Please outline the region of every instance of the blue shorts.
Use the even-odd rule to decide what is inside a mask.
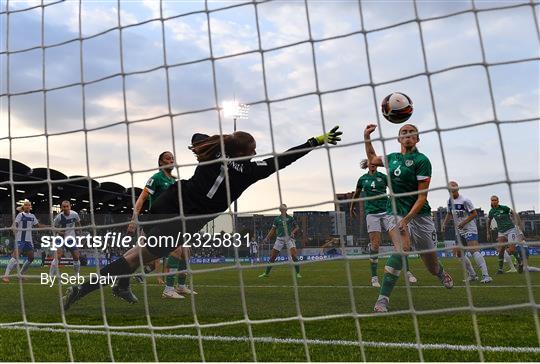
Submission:
[[[60,245],[55,245],[59,248],[57,249],[66,249],[73,252],[74,251],[78,250],[75,239],[68,239],[62,243],[62,238],[56,238],[56,244],[62,244],[59,246]]]
[[[467,246],[467,242],[472,241],[478,241],[478,235],[477,233],[473,233],[467,232],[469,233],[460,234],[460,238],[464,246]]]
[[[33,244],[29,242],[24,241],[20,241],[18,242],[17,243],[17,247],[19,252],[32,251],[34,250]]]

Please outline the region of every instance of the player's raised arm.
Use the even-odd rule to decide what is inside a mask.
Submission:
[[[368,163],[373,164],[377,166],[384,166],[383,161],[381,157],[376,155],[376,153],[371,142],[370,136],[375,130],[377,126],[374,124],[368,124],[364,131],[364,137],[366,154]]]

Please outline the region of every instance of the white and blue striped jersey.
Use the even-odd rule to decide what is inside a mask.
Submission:
[[[453,200],[453,204],[451,199],[448,200],[447,209],[448,212],[451,212],[454,219],[454,223],[456,226],[468,217],[471,212],[475,210],[474,206],[470,199],[460,194],[457,198]],[[476,224],[474,219],[465,225],[462,229],[458,229],[459,234],[472,233],[476,234],[478,233]]]
[[[71,237],[76,237],[75,231],[76,223],[80,221],[79,216],[77,212],[71,210],[69,214],[67,215],[62,212],[55,216],[53,223],[54,227],[61,228],[65,228],[64,233],[64,238]]]
[[[21,212],[16,216],[15,221],[17,225],[16,230],[16,242],[26,242],[33,243],[32,236],[32,228],[39,223],[38,219],[36,218],[34,214],[30,213]]]

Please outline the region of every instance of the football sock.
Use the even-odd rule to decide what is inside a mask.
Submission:
[[[516,248],[512,254],[516,259],[517,263],[520,264],[522,263],[521,255],[519,253],[519,249],[521,248],[517,247]]]
[[[474,257],[476,263],[481,270],[482,271],[482,275],[485,277],[489,276],[489,272],[488,271],[486,262],[484,256],[479,252],[477,251],[473,253],[473,259]]]
[[[167,277],[166,275],[165,283],[168,289],[169,288],[173,288],[176,276],[177,268],[174,268],[169,266],[169,271]]]
[[[372,277],[376,277],[377,276],[378,258],[377,253],[378,255],[378,250],[370,250],[370,261],[371,275]]]
[[[444,277],[444,268],[440,262],[439,263],[439,268],[438,272],[435,274],[441,281]]]
[[[465,254],[462,254],[462,258],[460,258],[464,261],[466,270],[467,270],[469,276],[473,277],[476,276],[476,272],[475,272],[469,259]]]
[[[271,265],[267,265],[265,270],[265,274],[269,275],[272,268]],[[274,263],[276,259],[277,258],[270,258],[269,263]]]
[[[18,262],[15,258],[11,257],[11,259],[9,261],[5,271],[5,276],[8,276],[13,268],[15,268],[18,263]]]
[[[300,265],[296,264],[295,263],[294,267],[297,274],[300,273]],[[293,257],[292,259],[294,262],[298,262],[298,258],[297,257]]]
[[[389,297],[398,279],[403,266],[402,257],[400,254],[392,254],[388,259],[385,266],[385,271],[381,287],[380,294],[382,296]]]
[[[169,268],[169,270],[165,280],[167,288],[168,287],[174,287],[175,278],[179,266],[180,260],[175,257],[170,255],[167,260],[167,264]]]
[[[511,270],[516,269],[514,264],[511,258],[511,257],[505,249],[504,254],[504,260],[509,266]]]
[[[187,275],[184,273],[180,273],[177,275],[178,279],[178,285],[183,286],[185,286]],[[187,264],[185,260],[186,259],[180,259],[178,262],[178,271],[185,271],[187,268]]]
[[[503,269],[504,261],[504,255],[506,251],[505,250],[501,250],[498,255],[498,269],[501,270]]]
[[[58,259],[55,257],[51,262],[50,270],[49,274],[51,275],[49,276],[56,276],[56,275],[58,271]]]

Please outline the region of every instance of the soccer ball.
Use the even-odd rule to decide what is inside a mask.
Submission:
[[[408,96],[403,93],[398,92],[394,92],[383,99],[381,106],[382,113],[385,118],[389,121],[396,124],[402,123],[408,120],[411,116],[413,112],[413,102]]]

